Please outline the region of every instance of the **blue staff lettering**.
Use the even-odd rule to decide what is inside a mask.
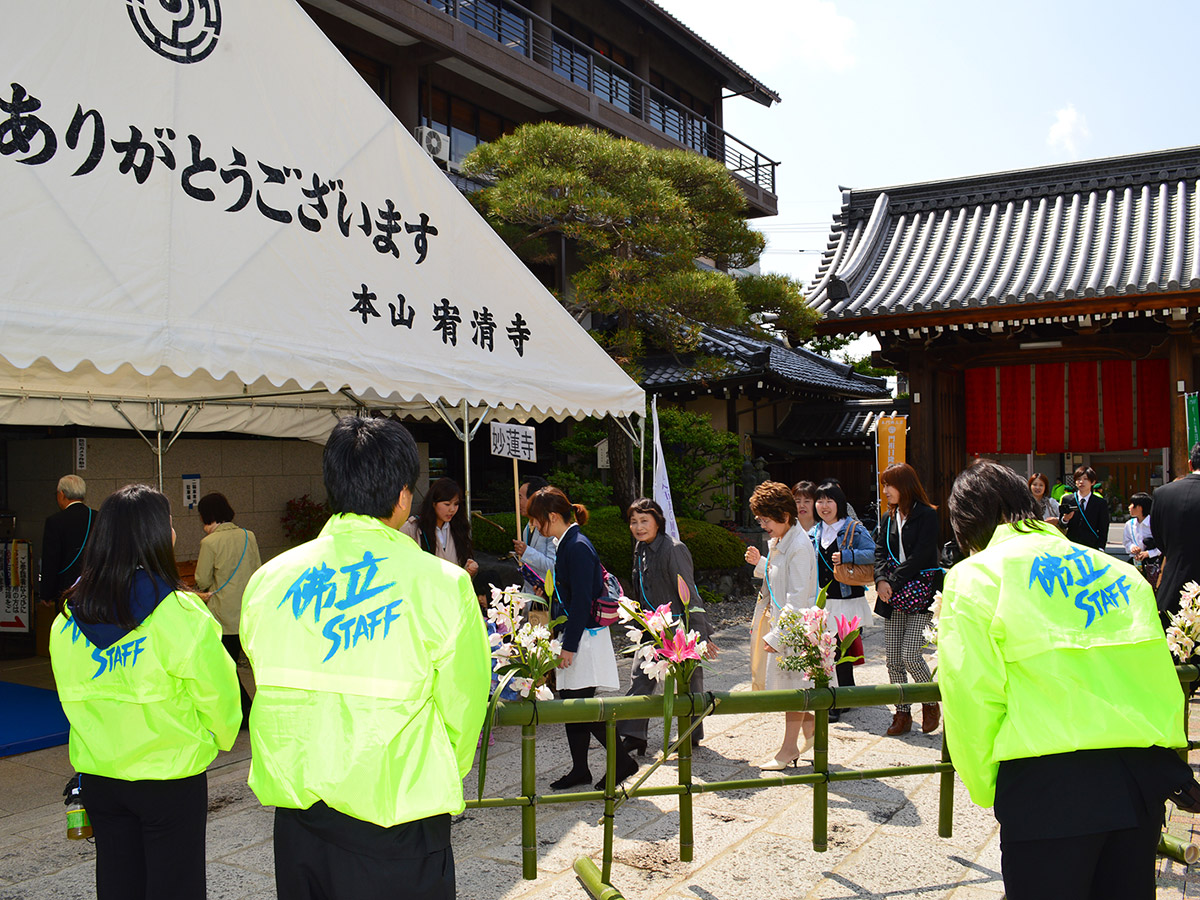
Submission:
[[[92,652],[92,658],[100,665],[92,677],[93,680],[118,667],[127,667],[132,668],[143,651],[143,645],[147,637],[143,636],[134,641],[114,645],[103,649],[96,646]]]
[[[1121,609],[1121,600],[1128,607],[1131,586],[1124,574],[1105,584],[1096,584],[1112,567],[1110,564],[1097,568],[1089,551],[1085,547],[1075,546],[1064,557],[1046,553],[1035,558],[1031,566],[1028,587],[1039,585],[1048,598],[1052,598],[1058,589],[1066,599],[1072,599],[1072,588],[1076,589],[1073,598],[1074,606],[1086,614],[1085,629],[1111,609]]]
[[[366,612],[348,615],[341,611],[360,606],[395,586],[395,581],[380,585],[374,583],[379,563],[387,557],[376,557],[368,549],[360,561],[335,569],[323,562],[307,569],[293,582],[277,605],[277,609],[290,602],[292,615],[298,621],[311,610],[313,622],[319,624],[324,610],[339,610],[325,621],[321,634],[332,644],[323,662],[327,662],[341,650],[347,650],[357,646],[360,640],[372,641],[380,634],[378,629],[382,625],[381,637],[387,638],[392,623],[398,619],[403,598],[390,600]]]

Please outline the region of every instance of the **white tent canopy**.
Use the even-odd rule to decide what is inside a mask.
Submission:
[[[514,256],[293,0],[186,0],[174,15],[155,0],[104,3],[43,0],[14,5],[0,35],[0,229],[6,263],[0,269],[0,424],[54,424],[244,432],[322,440],[338,414],[368,408],[478,423],[485,414],[516,420],[643,414],[645,396]]]

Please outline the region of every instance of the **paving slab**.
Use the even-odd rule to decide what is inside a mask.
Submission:
[[[686,864],[678,859],[678,796],[634,798],[617,811],[612,882],[630,900],[737,900],[746,898],[999,900],[1002,896],[998,829],[991,811],[975,807],[956,778],[952,837],[937,835],[940,776],[931,774],[830,783],[827,851],[812,850],[812,787],[774,785],[694,796],[695,858]],[[601,865],[601,802],[538,807],[538,879],[522,879],[519,809],[468,810],[453,821],[459,899],[468,900],[581,900],[587,895],[571,867],[581,854]],[[61,790],[71,770],[64,747],[0,759],[0,900],[87,900],[94,897],[94,846],[66,840]],[[262,808],[246,784],[250,756],[248,736],[242,733],[232,751],[220,754],[209,769],[208,896],[222,900],[274,899],[272,810]],[[830,759],[833,772],[939,761],[942,732],[887,737],[890,708],[853,709],[830,727]],[[706,739],[693,757],[693,775],[700,783],[762,775],[755,764],[775,753],[783,732],[782,713],[715,716],[706,721]],[[718,635],[722,655],[706,674],[706,688],[719,691],[748,688],[748,627],[740,624]],[[519,792],[519,729],[502,728],[489,752],[486,796],[512,796]],[[541,792],[569,764],[563,728],[554,725],[538,731],[538,787]],[[1158,863],[1158,898],[1200,900],[1200,873],[1165,858]],[[881,623],[875,621],[866,633],[866,663],[855,670],[857,684],[886,683]],[[1180,838],[1196,840],[1197,819],[1171,808],[1168,828]],[[664,785],[678,782],[673,759],[654,772],[647,784]],[[1,671],[0,677],[46,678],[36,663]],[[595,776],[601,776],[604,753],[594,744],[590,758]],[[650,749],[661,743],[662,721],[650,720]],[[1192,735],[1200,733],[1200,706],[1191,704]],[[463,783],[468,797],[476,796],[476,772]]]

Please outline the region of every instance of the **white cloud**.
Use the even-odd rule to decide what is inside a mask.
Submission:
[[[837,72],[843,72],[853,67],[857,60],[851,47],[857,29],[852,19],[839,13],[834,2],[826,0],[792,0],[781,13],[790,26],[784,44],[780,49],[793,52],[798,49],[801,56],[808,63]]]
[[[1080,145],[1091,137],[1085,116],[1070,103],[1057,111],[1055,121],[1048,131],[1046,141],[1048,146],[1055,150],[1064,152],[1071,160],[1080,158]]]

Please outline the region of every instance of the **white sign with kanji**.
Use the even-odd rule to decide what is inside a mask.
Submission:
[[[535,431],[534,427],[491,422],[491,454],[497,456],[530,462],[537,462]]]

